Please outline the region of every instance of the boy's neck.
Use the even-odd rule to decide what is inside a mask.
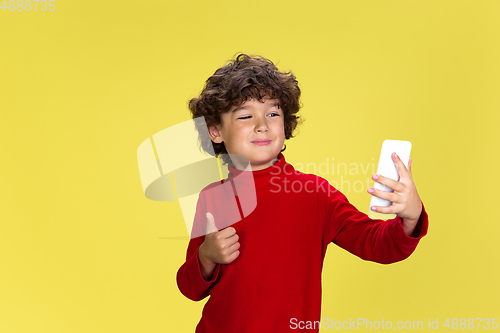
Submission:
[[[232,158],[230,158],[230,164],[231,164],[233,168],[244,171],[246,170],[249,171],[258,171],[266,169],[270,167],[279,161],[280,158],[279,155],[268,162],[272,162],[271,164],[265,167],[254,167],[250,165],[251,170],[247,170],[249,166],[248,161],[249,160],[243,161],[237,159],[239,158],[234,158],[235,162],[234,163]]]

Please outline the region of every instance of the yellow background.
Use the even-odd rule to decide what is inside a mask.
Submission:
[[[340,320],[363,318],[374,321],[422,320],[427,329],[428,319],[500,317],[499,230],[499,141],[500,115],[500,4],[499,0],[464,1],[192,1],[56,1],[56,11],[0,11],[0,273],[0,333],[40,332],[194,332],[204,302],[194,303],[180,294],[175,279],[177,270],[184,261],[188,239],[178,202],[153,202],[143,195],[135,154],[139,144],[153,133],[191,118],[186,103],[200,92],[206,79],[238,52],[263,55],[275,62],[280,70],[292,70],[301,84],[304,122],[296,138],[287,142],[286,158],[289,163],[321,163],[333,158],[335,162],[376,164],[383,139],[398,139],[412,141],[413,177],[430,217],[429,234],[422,239],[416,251],[407,261],[387,266],[366,262],[331,244],[324,264],[322,317]],[[360,210],[367,211],[369,200],[365,185],[363,192],[343,191]],[[345,175],[345,179],[366,181],[371,174]],[[321,175],[331,181],[340,181],[340,174]]]

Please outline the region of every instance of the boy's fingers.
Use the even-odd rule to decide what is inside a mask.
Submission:
[[[229,247],[228,249],[231,254],[236,251],[240,248],[240,244],[241,243],[237,242],[236,243],[230,246]]]
[[[207,221],[206,235],[213,233],[218,232],[218,230],[215,224],[214,218],[212,214],[209,212],[206,213]]]
[[[236,234],[233,234],[233,235],[226,238],[227,243],[230,245],[235,243],[238,242],[239,238],[238,234],[234,233]]]
[[[388,214],[389,212],[388,207],[372,206],[372,210],[377,212],[380,213]]]
[[[368,193],[385,200],[387,200],[394,203],[400,203],[399,199],[399,195],[396,194],[392,192],[389,192],[377,189],[371,187],[371,188],[368,189]]]
[[[372,210],[373,210],[380,213],[387,214],[397,214],[399,211],[397,205],[393,204],[393,205],[385,207],[377,206],[372,206]]]
[[[398,155],[394,152],[392,155],[392,157],[398,172],[400,177],[400,182],[401,180],[402,179],[409,178],[408,175],[409,173],[404,164]]]
[[[239,256],[240,252],[238,249],[237,251],[233,252],[229,257],[228,263],[231,263],[233,261]]]
[[[382,176],[378,174],[376,174],[371,178],[375,181],[390,188],[395,191],[400,192],[402,192],[404,188],[404,185],[398,181],[397,181],[393,179]]]
[[[232,236],[236,234],[236,231],[234,227],[227,227],[219,232],[220,237],[224,239],[230,238]]]

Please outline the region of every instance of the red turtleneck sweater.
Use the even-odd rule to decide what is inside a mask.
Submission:
[[[233,332],[257,332],[262,333],[295,332],[301,329],[293,329],[299,321],[319,321],[321,313],[321,272],[327,246],[332,242],[362,259],[387,264],[403,260],[413,252],[421,238],[427,233],[428,217],[424,207],[412,238],[405,234],[399,217],[387,220],[373,220],[350,204],[344,195],[329,184],[327,180],[312,174],[305,174],[295,170],[280,152],[278,161],[271,167],[257,171],[241,171],[228,164],[229,172],[228,179],[210,185],[200,192],[191,237],[187,251],[186,261],[179,269],[177,275],[178,286],[183,295],[196,302],[210,296],[203,310],[201,319],[196,328],[196,332],[218,333]],[[198,257],[198,248],[204,240],[207,211],[212,213],[218,230],[230,225],[236,229],[240,244],[240,255],[230,264],[218,264],[210,281],[203,280]],[[307,332],[319,332],[314,329]]]

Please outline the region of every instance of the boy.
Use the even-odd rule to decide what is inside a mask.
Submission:
[[[321,177],[296,171],[284,158],[284,140],[290,138],[301,119],[297,114],[299,107],[300,89],[293,73],[282,73],[268,59],[240,54],[236,59],[218,70],[208,79],[200,97],[191,100],[189,106],[194,118],[204,116],[210,138],[201,137],[201,147],[213,146],[214,152],[228,165],[229,175],[221,184],[234,182],[238,177],[251,174],[255,187],[257,204],[254,210],[238,222],[228,226],[225,205],[218,193],[218,183],[211,184],[200,193],[192,231],[203,229],[203,236],[191,239],[188,246],[186,260],[177,273],[178,288],[187,297],[197,302],[210,294],[195,332],[288,332],[302,329],[318,333],[321,313],[321,272],[327,245],[332,242],[365,260],[388,264],[405,259],[413,252],[419,241],[427,232],[428,218],[411,177],[411,159],[408,171],[398,156],[392,155],[400,176],[400,182],[374,175],[373,179],[393,189],[394,193],[382,192],[369,187],[368,193],[393,202],[390,207],[376,207],[376,211],[383,213],[395,213],[398,217],[388,220],[373,220],[350,204],[346,197]],[[244,156],[252,170],[245,169],[245,163],[235,156]],[[236,195],[241,199],[245,194],[241,187],[236,190]],[[236,198],[240,214],[245,202]],[[301,322],[316,322],[306,327],[297,325]]]

